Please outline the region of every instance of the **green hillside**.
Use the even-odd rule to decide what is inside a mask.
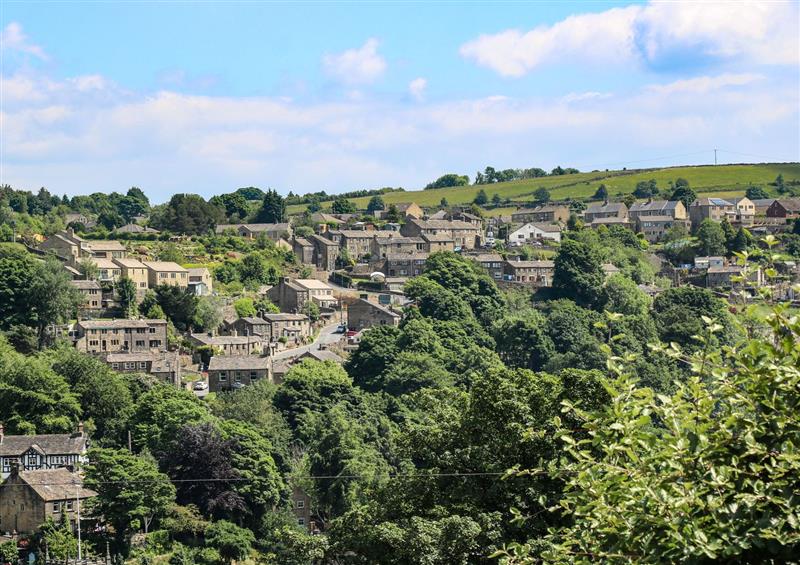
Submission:
[[[387,205],[394,203],[415,202],[422,206],[436,207],[442,198],[446,198],[449,204],[469,204],[482,187],[490,198],[496,193],[503,199],[508,198],[515,200],[532,200],[532,192],[541,187],[547,188],[554,200],[569,198],[590,198],[601,184],[605,184],[610,195],[631,193],[638,182],[655,179],[662,190],[667,188],[669,182],[681,177],[687,179],[694,191],[723,196],[736,196],[744,193],[745,189],[752,184],[771,190],[769,183],[773,182],[778,174],[782,174],[785,182],[800,181],[800,162],[772,164],[721,165],[715,166],[691,166],[621,171],[606,171],[530,179],[487,185],[456,187],[443,189],[411,191],[385,194],[383,198]],[[352,199],[361,210],[366,208],[369,197]],[[297,213],[305,210],[305,205],[289,206],[289,213]],[[329,208],[331,203],[326,201],[322,207]]]

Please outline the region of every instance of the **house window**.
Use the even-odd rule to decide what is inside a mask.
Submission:
[[[219,373],[218,379],[220,382],[224,382],[227,381],[227,373],[223,371]]]
[[[299,510],[300,509],[304,508],[304,502],[306,502],[302,499],[298,499],[296,502],[296,506]]]
[[[147,362],[139,362],[138,367],[139,365],[139,369],[146,369],[147,364],[145,363]]]
[[[37,464],[37,456],[34,454],[28,454],[27,458],[27,462],[26,465],[29,466],[36,466]]]
[[[60,506],[61,506],[60,502],[57,501],[53,503],[53,513],[59,513],[60,511]]]
[[[135,344],[136,344],[137,347],[144,347],[145,345],[145,341],[143,340],[136,340]]]
[[[73,509],[73,502],[72,500],[68,500],[67,502],[66,500],[66,511],[72,511]]]
[[[128,370],[134,369],[135,367],[135,363],[133,362],[125,362],[124,364],[124,368]]]
[[[156,331],[157,330],[153,327],[150,327],[149,329],[149,333],[155,333]]]
[[[119,369],[119,363],[112,363],[112,369]]]
[[[298,519],[298,525],[303,526],[305,525],[305,518],[301,517],[299,518]]]

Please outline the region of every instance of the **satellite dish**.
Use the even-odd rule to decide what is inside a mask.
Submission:
[[[386,276],[384,273],[380,272],[372,272],[370,276],[370,280],[374,282],[382,282],[385,280]]]

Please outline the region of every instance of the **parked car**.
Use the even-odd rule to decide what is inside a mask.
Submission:
[[[344,333],[347,331],[347,327],[345,324],[341,324],[337,327],[336,332],[337,333]]]
[[[202,391],[207,389],[208,385],[206,381],[196,381],[193,386],[193,389],[197,391]]]
[[[242,383],[237,381],[237,382],[232,383],[232,385],[231,385],[233,389],[238,390],[244,388],[246,385]]]

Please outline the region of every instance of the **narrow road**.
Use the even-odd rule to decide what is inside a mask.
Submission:
[[[311,344],[285,350],[278,353],[273,357],[274,360],[289,359],[300,355],[308,351],[320,349],[320,345],[335,343],[341,339],[345,335],[341,333],[336,333],[339,323],[338,318],[336,321],[323,327],[317,336],[315,341]]]

